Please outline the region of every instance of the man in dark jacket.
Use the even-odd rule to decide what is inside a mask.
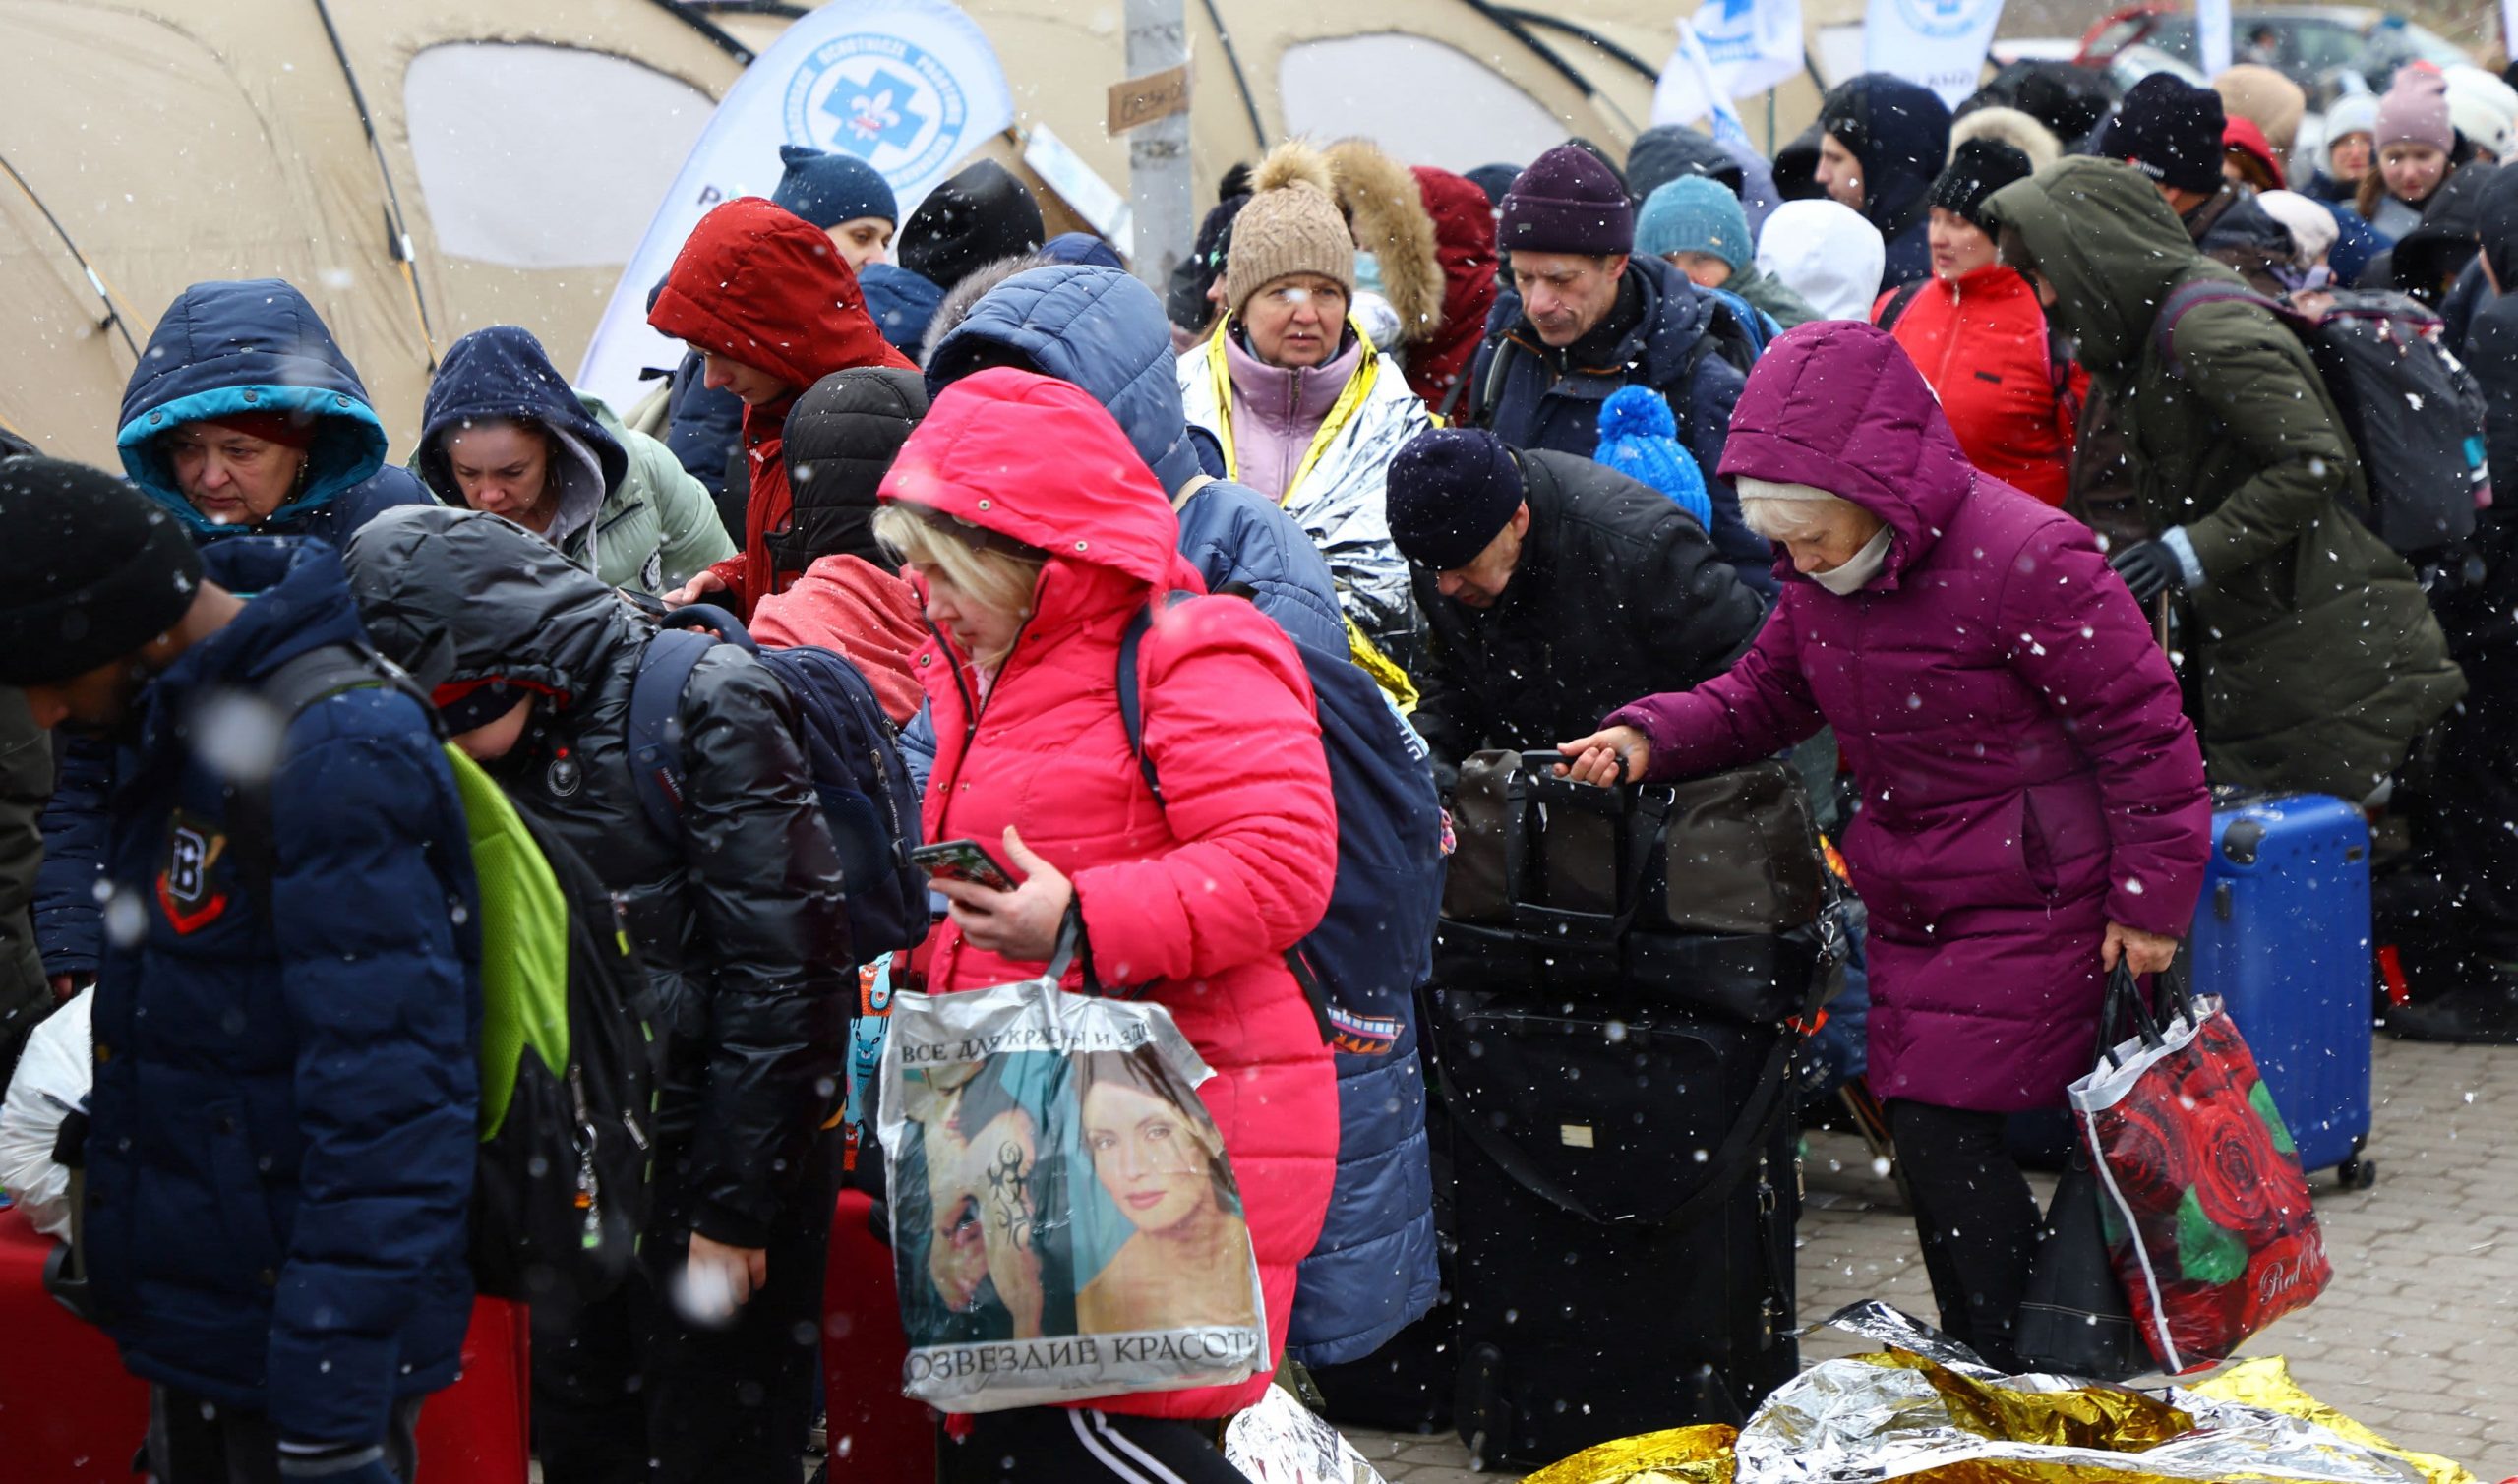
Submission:
[[[2478,512],[2476,533],[2431,575],[2430,596],[2451,653],[2470,683],[2465,702],[2442,724],[2429,768],[2416,770],[2406,802],[2418,845],[2414,862],[2391,885],[2416,887],[2415,919],[2399,936],[2414,1001],[2387,1014],[2386,1030],[2409,1039],[2518,1042],[2518,841],[2509,824],[2518,818],[2518,510],[2503,503]],[[2487,462],[2518,470],[2518,170],[2502,169],[2478,204],[2475,220],[2482,247],[2474,267],[2485,287],[2467,327],[2464,358],[2486,399]]]
[[[465,1253],[477,1136],[478,914],[464,810],[422,707],[390,687],[340,692],[309,702],[280,731],[243,715],[247,696],[301,653],[363,640],[336,556],[323,543],[232,538],[197,553],[175,517],[100,472],[48,459],[0,464],[0,681],[21,688],[38,723],[114,737],[122,751],[107,828],[106,878],[118,922],[98,970],[82,1252],[98,1320],[153,1393],[148,1458],[166,1484],[306,1478],[384,1484],[414,1477],[412,1428],[421,1398],[454,1381],[473,1297]],[[235,799],[240,770],[268,772],[268,818],[251,824]]]
[[[156,326],[124,393],[117,443],[125,470],[142,491],[173,513],[197,544],[243,535],[318,537],[337,547],[382,509],[436,502],[410,470],[387,463],[388,437],[358,375],[305,296],[283,280],[196,283],[178,296]],[[59,778],[44,821],[45,855],[36,904],[37,938],[56,990],[65,994],[94,975],[99,956],[96,883],[103,841],[104,800],[112,785],[111,753],[99,744],[73,738],[58,748]]]
[[[681,829],[671,837],[651,824],[638,799],[628,727],[630,693],[652,630],[601,583],[521,528],[483,513],[436,507],[395,512],[361,531],[346,554],[352,588],[374,642],[431,687],[450,729],[505,726],[512,744],[482,765],[594,867],[619,900],[647,970],[660,1053],[654,1217],[641,1248],[645,1275],[572,1316],[536,1304],[536,1436],[550,1484],[634,1479],[794,1482],[813,1411],[811,1381],[835,1177],[825,1123],[836,1108],[854,979],[836,856],[798,740],[795,703],[772,673],[737,647],[720,645],[701,658],[680,699],[684,779]]]
[[[0,1087],[4,1087],[22,1051],[27,1035],[57,1006],[37,949],[31,915],[42,858],[41,820],[53,782],[53,756],[47,732],[36,725],[22,696],[0,690]],[[36,447],[0,427],[0,460],[36,454]]]
[[[1741,522],[1735,492],[1709,473],[1718,466],[1730,415],[1746,377],[1727,357],[1717,319],[1730,313],[1664,261],[1634,255],[1634,208],[1617,178],[1585,149],[1566,145],[1547,152],[1524,172],[1504,201],[1498,238],[1512,280],[1493,308],[1472,383],[1481,425],[1514,447],[1549,449],[1587,457],[1596,451],[1598,406],[1622,385],[1649,385],[1669,402],[1681,439],[1707,475],[1715,548],[1743,581],[1767,596],[1776,592],[1770,548]]]
[[[2252,188],[2227,180],[2223,172],[2225,106],[2219,93],[2209,87],[2192,87],[2164,71],[2142,79],[2125,96],[2116,115],[2099,134],[2097,154],[2135,165],[2166,200],[2199,252],[2238,270],[2256,290],[2274,298],[2286,291],[2273,269],[2289,266],[2296,252],[2291,233],[2257,204]]]
[[[2139,171],[2114,161],[2070,157],[1996,193],[1980,209],[1997,232],[2004,260],[2032,278],[2057,329],[2073,341],[2095,386],[2124,409],[2133,485],[2148,498],[2143,519],[2159,536],[2117,549],[2110,560],[2142,603],[2177,589],[2185,602],[2189,699],[2213,783],[2366,800],[2404,759],[2414,739],[2441,718],[2466,689],[2413,570],[2357,517],[2369,504],[2366,475],[2329,393],[2301,340],[2252,297],[2212,299],[2186,310],[2167,344],[2156,330],[2160,306],[2187,283],[2240,286],[2236,274],[2194,251],[2177,220]]]
[[[1429,660],[1419,678],[1424,697],[1412,719],[1446,774],[1480,747],[1542,748],[1597,729],[1601,717],[1642,695],[1685,690],[1724,671],[1754,637],[1764,618],[1765,604],[1717,558],[1697,522],[1665,496],[1588,459],[1544,450],[1514,450],[1484,432],[1445,428],[1418,437],[1393,462],[1388,507],[1395,540],[1409,561],[1430,630]]]
[[[1930,188],[1947,164],[1950,119],[1947,105],[1932,90],[1886,73],[1865,73],[1830,89],[1822,101],[1816,182],[1833,199],[1858,210],[1882,233],[1887,256],[1880,287],[1885,291],[1927,278],[1932,272],[1928,228]]]

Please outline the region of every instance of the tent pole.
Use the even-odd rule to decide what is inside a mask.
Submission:
[[[118,331],[137,364],[142,355],[131,331],[128,318],[116,305],[117,296],[109,290],[100,272],[84,254],[59,219],[6,156],[0,154],[0,166],[42,216],[77,264],[104,306],[104,317],[98,327],[112,326]]]
[[[380,174],[385,194],[389,251],[398,265],[422,337],[429,371],[434,374],[439,364],[434,327],[416,275],[414,247],[373,116],[326,0],[312,0],[347,87]]]
[[[1270,147],[1270,141],[1234,42],[1225,22],[1217,0],[1203,0],[1204,8],[1214,28],[1240,95],[1254,136],[1255,147],[1263,155]]]
[[[1192,246],[1195,224],[1189,111],[1185,110],[1140,126],[1129,134],[1132,235],[1130,257],[1133,272],[1159,295],[1167,293],[1170,274]],[[1125,59],[1128,77],[1140,78],[1187,64],[1183,0],[1125,0]]]

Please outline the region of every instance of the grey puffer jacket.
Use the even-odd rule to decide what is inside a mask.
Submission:
[[[681,698],[686,788],[680,839],[652,827],[635,793],[627,738],[631,687],[652,627],[614,592],[519,526],[480,513],[426,506],[392,512],[362,530],[346,552],[352,589],[372,640],[430,686],[498,675],[540,690],[533,726],[510,754],[483,766],[586,859],[622,902],[648,971],[664,1051],[658,1113],[660,1181],[687,1194],[695,1231],[734,1246],[762,1246],[814,1132],[836,1106],[854,979],[837,858],[797,741],[795,703],[769,670],[731,645],[702,657]]]

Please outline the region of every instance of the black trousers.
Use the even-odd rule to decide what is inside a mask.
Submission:
[[[688,1258],[689,1211],[663,1198],[642,1250],[640,1269],[613,1294],[589,1307],[533,1306],[533,1426],[545,1484],[798,1484],[810,1427],[819,1409],[814,1386],[835,1182],[835,1143],[826,1132],[767,1244],[767,1281],[722,1330],[688,1325],[674,1305],[673,1284]]]
[[[1955,1109],[1901,1099],[1888,1103],[1891,1136],[1910,1198],[1927,1272],[1940,1312],[1941,1328],[2000,1370],[2016,1370],[2013,1336],[2018,1308],[2026,1288],[2041,1216],[2025,1177],[2005,1144],[2008,1115]]]
[[[1215,1424],[1109,1414],[1087,1408],[1040,1407],[975,1415],[967,1437],[940,1439],[938,1477],[942,1484],[1047,1484],[1050,1481],[1114,1480],[1129,1484],[1249,1484],[1244,1475],[1227,1461],[1212,1440]]]
[[[276,1484],[279,1479],[279,1436],[267,1414],[214,1404],[197,1395],[162,1386],[150,1388],[150,1412],[144,1455],[156,1484]],[[404,1484],[417,1484],[416,1419],[424,1398],[412,1395],[396,1403],[388,1419],[388,1433],[383,1442],[385,1461]]]

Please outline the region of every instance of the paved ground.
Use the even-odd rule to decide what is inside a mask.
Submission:
[[[2447,1454],[2488,1481],[2518,1476],[2518,1048],[2414,1046],[2380,1039],[2376,1060],[2376,1122],[2369,1150],[2378,1170],[2376,1187],[2366,1193],[2337,1193],[2331,1174],[2319,1174],[2316,1189],[2336,1279],[2318,1303],[2255,1338],[2248,1354],[2286,1354],[2301,1385],[2402,1446]],[[1806,1171],[1808,1203],[1800,1229],[1801,1311],[1806,1321],[1861,1298],[1880,1297],[1929,1319],[1934,1311],[1912,1229],[1889,1181],[1872,1172],[1864,1147],[1848,1136],[1816,1134]],[[1483,1484],[1504,1476],[1471,1473],[1457,1440],[1355,1432],[1351,1436],[1392,1484]],[[1851,1336],[1825,1331],[1804,1344],[1807,1359],[1831,1358],[1863,1346]]]

